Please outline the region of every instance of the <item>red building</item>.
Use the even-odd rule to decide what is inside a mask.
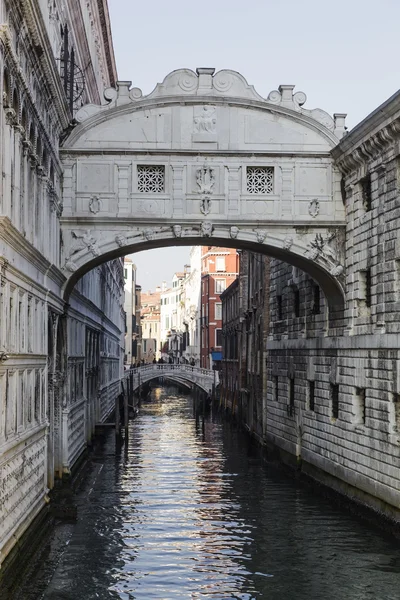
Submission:
[[[200,352],[200,365],[205,368],[211,368],[212,364],[211,352],[215,351],[222,352],[222,304],[220,298],[220,294],[235,280],[238,275],[238,256],[235,249],[211,246],[203,246],[201,258],[201,292],[200,321],[201,325]]]

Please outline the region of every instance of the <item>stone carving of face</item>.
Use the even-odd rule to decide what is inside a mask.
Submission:
[[[203,222],[201,225],[201,234],[206,237],[210,237],[212,232],[212,224],[208,222]]]
[[[146,240],[151,240],[153,237],[153,230],[149,228],[150,229],[145,229],[143,232],[143,234]]]
[[[174,225],[173,228],[173,233],[175,237],[181,237],[182,235],[182,229],[181,225]]]
[[[232,226],[230,229],[230,236],[232,239],[236,239],[238,235],[239,231],[239,228],[236,226]]]
[[[119,234],[115,237],[115,241],[119,247],[124,247],[122,246],[126,245],[126,238],[122,234]]]
[[[256,234],[257,240],[259,243],[263,243],[267,235],[267,232],[264,230],[258,230]]]

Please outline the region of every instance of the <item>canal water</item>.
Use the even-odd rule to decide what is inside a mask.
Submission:
[[[172,389],[157,388],[130,426],[129,446],[116,453],[112,433],[94,458],[90,474],[77,494],[78,520],[75,524],[58,524],[39,562],[31,571],[12,600],[86,600],[111,598],[129,600],[219,599],[314,600],[400,600],[400,543],[383,534],[279,471],[262,463],[246,435],[212,415],[196,417],[191,399]]]

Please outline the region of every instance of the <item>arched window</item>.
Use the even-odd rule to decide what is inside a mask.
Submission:
[[[22,109],[21,120],[21,124],[25,131],[25,137],[27,134],[27,129],[28,125],[27,118],[27,114],[25,106],[24,105]]]
[[[45,171],[46,175],[48,174],[48,155],[46,149],[44,149],[43,152],[42,165]]]
[[[10,89],[9,76],[7,70],[8,69],[4,69],[3,74],[3,90],[2,88],[3,96],[3,106],[5,107],[9,107],[10,105]]]
[[[41,140],[40,139],[38,135],[36,145],[36,156],[37,154],[39,164],[42,164],[42,156],[43,152]]]
[[[50,163],[49,176],[50,180],[54,186],[55,181],[55,177],[53,164],[51,160],[50,159]]]
[[[16,89],[14,87],[12,102],[12,107],[15,112],[16,118],[18,121],[19,117],[19,104],[18,93]]]

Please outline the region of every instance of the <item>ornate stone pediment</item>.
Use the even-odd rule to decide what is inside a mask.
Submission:
[[[82,107],[75,116],[76,122],[82,122],[95,115],[123,105],[135,105],[143,101],[191,96],[203,99],[209,97],[211,104],[213,98],[218,99],[233,98],[256,102],[268,107],[289,110],[308,117],[317,122],[334,134],[339,139],[345,134],[344,114],[339,114],[332,117],[327,113],[319,108],[310,110],[303,107],[307,99],[306,95],[302,92],[294,92],[294,85],[280,85],[278,89],[270,92],[267,98],[262,98],[241,74],[235,71],[226,69],[215,73],[215,68],[197,68],[195,72],[189,69],[181,69],[174,71],[167,75],[162,83],[158,83],[153,91],[145,97],[139,88],[131,88],[131,81],[121,81],[117,82],[116,88],[107,88],[103,94],[108,104],[102,105],[89,104]],[[205,112],[195,115],[193,135],[211,138],[215,133],[216,117],[211,115],[212,106],[204,105]]]

